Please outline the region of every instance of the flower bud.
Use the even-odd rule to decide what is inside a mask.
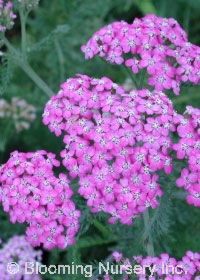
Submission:
[[[10,2],[5,3],[4,0],[0,0],[0,32],[4,32],[3,33],[7,30],[11,29],[12,28],[14,24],[14,20],[16,17],[16,16],[13,12],[13,6],[12,2],[8,1]],[[1,42],[0,44],[1,46]]]

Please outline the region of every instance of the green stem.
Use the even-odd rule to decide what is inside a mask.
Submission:
[[[18,56],[19,56],[19,53],[7,39],[3,33],[2,41],[3,40],[6,46],[10,52]]]
[[[146,72],[144,68],[141,73],[141,77],[139,85],[139,89],[142,89],[143,85]]]
[[[3,152],[5,148],[7,143],[8,137],[9,136],[8,133],[9,132],[12,125],[12,124],[11,120],[5,127],[4,125],[5,129],[1,135],[0,146],[0,152]],[[1,165],[1,161],[0,163]]]
[[[191,10],[189,5],[186,10],[185,8],[184,21],[183,25],[184,23],[184,29],[189,35],[189,26],[190,20]]]
[[[48,97],[50,97],[55,94],[53,92],[49,87],[38,75],[32,68],[28,63],[21,63],[23,64],[19,65],[24,71],[35,83],[43,92],[45,92]]]
[[[62,83],[64,80],[64,57],[61,46],[60,45],[59,41],[55,39],[55,46],[57,51],[59,64],[60,70],[60,82]]]
[[[50,97],[54,94],[53,92],[48,86],[38,75],[32,68],[28,63],[23,57],[19,51],[15,49],[11,43],[4,37],[4,40],[5,44],[10,52],[14,55],[14,58],[17,64],[29,77],[48,97]]]
[[[96,219],[95,219],[93,223],[96,228],[103,234],[107,236],[112,235],[114,234],[112,233],[101,223]]]
[[[152,238],[149,234],[149,236],[145,236],[144,244],[148,255],[151,256],[155,256],[154,249],[153,240],[152,242]],[[150,220],[148,208],[147,208],[145,212],[143,214],[144,221],[145,231],[146,233],[146,229],[147,229],[150,222]]]
[[[27,48],[26,43],[26,19],[27,17],[24,13],[22,8],[20,8],[20,13],[21,29],[21,47],[23,56],[26,61],[26,52]]]
[[[132,76],[132,72],[131,74],[129,70],[125,65],[123,65],[124,67],[125,72],[126,70],[126,74],[127,72],[132,81],[135,86],[136,89],[140,89],[139,88],[138,84],[134,76],[133,74]]]

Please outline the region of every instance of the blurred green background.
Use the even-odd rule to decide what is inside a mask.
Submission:
[[[159,16],[175,18],[189,34],[189,40],[195,44],[200,45],[200,0],[92,0],[41,0],[38,8],[30,14],[27,27],[28,53],[28,60],[32,67],[44,80],[55,93],[59,90],[59,84],[77,73],[85,74],[94,77],[108,76],[116,82],[123,84],[127,81],[127,76],[122,67],[108,64],[98,58],[86,62],[80,50],[81,45],[85,43],[96,30],[105,25],[114,21],[124,20],[130,23],[136,17],[141,17],[145,14],[153,13]],[[17,134],[11,125],[10,131],[5,131],[6,124],[0,120],[0,141],[5,143],[0,152],[0,163],[6,162],[10,152],[14,150],[25,151],[34,151],[38,149],[44,149],[58,154],[63,146],[61,140],[57,138],[42,124],[41,115],[48,98],[13,61],[12,57],[6,55],[1,57],[0,76],[0,87],[1,93],[0,97],[9,101],[12,97],[17,96],[36,107],[36,118],[29,130]],[[94,217],[85,210],[84,215],[85,229],[81,232],[78,245],[62,253],[56,250],[45,252],[44,262],[59,262],[75,258],[86,263],[108,257],[111,248],[122,250],[128,255],[142,253],[140,238],[143,227],[140,220],[130,227],[122,226],[108,226],[103,216],[98,217],[109,231],[107,233],[103,230]],[[154,234],[160,238],[157,247],[157,252],[167,251],[175,257],[181,257],[188,249],[200,252],[200,211],[186,204],[184,200],[173,200],[170,195],[166,196],[164,205],[159,214],[162,218],[161,224],[155,225]],[[182,85],[180,96],[175,97],[172,93],[168,93],[174,102],[176,109],[180,112],[184,111],[186,105],[200,106],[200,86]],[[23,225],[11,225],[7,215],[0,211],[0,237],[5,241],[15,234],[21,234],[25,231]],[[8,38],[16,47],[20,45],[20,26],[18,17],[14,28],[6,34]],[[169,183],[174,184],[175,176]],[[6,52],[5,47],[1,51]],[[163,184],[167,181],[163,179]]]

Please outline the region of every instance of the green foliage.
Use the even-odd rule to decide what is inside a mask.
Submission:
[[[170,194],[166,191],[166,187],[163,188],[165,192],[163,196],[160,200],[160,204],[159,207],[152,211],[151,215],[152,214],[150,219],[149,224],[145,229],[143,234],[143,238],[144,240],[150,236],[152,237],[154,243],[161,242],[162,242],[162,238],[167,234],[169,239],[169,235],[170,229],[172,222],[172,203],[170,199]],[[161,244],[161,246],[163,245],[165,244]]]
[[[12,78],[13,74],[13,70],[14,66],[13,63],[12,58],[8,55],[3,54],[3,56],[1,60],[0,77],[0,96],[4,94],[6,91]]]
[[[0,238],[1,238],[3,242],[5,242],[14,235],[20,235],[24,234],[25,226],[23,225],[18,225],[20,224],[13,225],[9,220],[9,216],[5,213],[3,211],[1,207],[0,209],[0,219],[1,223]]]
[[[156,14],[156,10],[154,6],[153,1],[149,0],[135,0],[134,2],[142,12],[144,14]]]
[[[69,26],[64,24],[63,25],[59,25],[49,34],[44,38],[43,38],[38,42],[37,42],[29,47],[28,50],[28,52],[32,54],[32,53],[46,50],[46,51],[50,49],[53,45],[56,39],[57,40],[62,39],[62,36],[66,36],[66,35],[69,31]]]

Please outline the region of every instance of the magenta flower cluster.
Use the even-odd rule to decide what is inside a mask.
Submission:
[[[176,95],[180,93],[180,83],[188,81],[197,84],[200,79],[200,49],[199,47],[188,42],[187,36],[185,32],[179,25],[176,20],[172,19],[161,18],[154,15],[147,15],[140,19],[136,18],[131,25],[123,21],[119,22],[115,22],[98,30],[91,38],[86,45],[82,46],[82,50],[85,54],[86,59],[89,59],[97,55],[104,58],[107,62],[118,64],[125,64],[126,67],[131,67],[133,73],[137,74],[140,69],[146,69],[150,77],[148,81],[148,84],[157,90],[172,89]]]
[[[87,201],[87,205],[91,207],[92,212],[103,211],[112,215],[108,222],[114,223],[118,218],[123,224],[131,224],[134,217],[143,212],[150,206],[154,208],[158,205],[157,198],[161,196],[162,192],[157,181],[159,175],[153,174],[159,170],[164,170],[166,174],[170,174],[172,170],[172,160],[168,154],[168,150],[173,147],[169,134],[177,129],[173,123],[177,120],[177,115],[174,111],[172,103],[163,92],[151,92],[147,90],[132,90],[127,93],[121,87],[105,77],[101,79],[94,79],[79,74],[77,78],[71,78],[61,85],[61,89],[57,95],[52,97],[46,106],[43,116],[43,121],[56,136],[64,134],[65,149],[60,152],[63,159],[63,164],[69,172],[71,177],[79,176],[79,192]]]
[[[200,110],[192,107],[193,106],[187,106],[186,108],[185,117],[180,118],[179,124],[177,128],[177,132],[180,138],[178,143],[174,144],[173,148],[177,153],[177,158],[181,160],[186,159],[188,163],[188,168],[184,168],[181,173],[181,177],[177,179],[176,183],[178,187],[183,187],[188,192],[187,201],[188,203],[200,208]]]
[[[133,269],[133,274],[140,280],[147,280],[145,279],[154,280],[158,279],[163,280],[200,280],[200,253],[193,252],[188,250],[185,255],[181,260],[177,260],[171,257],[166,253],[161,254],[159,257],[153,257],[149,256],[145,257],[139,256],[133,256],[132,261],[128,258],[124,258],[122,254],[116,251],[112,252],[112,256],[118,266],[119,264],[121,268],[114,268],[114,273],[122,271],[125,274],[120,279],[124,280],[128,280],[130,276],[127,272],[130,274],[130,269]],[[103,280],[109,280],[114,279],[113,276],[105,275]],[[147,267],[151,267],[148,271]]]
[[[0,167],[0,200],[2,203],[4,211],[9,213],[11,222],[28,223],[29,225],[26,230],[27,240],[34,246],[39,246],[43,244],[44,248],[51,249],[57,246],[60,248],[64,248],[68,245],[72,245],[74,241],[74,237],[79,228],[78,220],[80,213],[75,207],[75,206],[71,199],[73,192],[69,186],[69,182],[66,175],[61,173],[55,178],[53,171],[53,166],[59,166],[59,161],[57,161],[54,154],[43,151],[38,151],[34,153],[20,153],[16,151],[12,153],[10,158],[7,163]]]
[[[10,1],[6,3],[5,2],[4,0],[0,0],[0,32],[4,32],[3,33],[8,29],[10,29],[12,28],[14,24],[14,20],[16,17],[16,16],[13,12],[13,5]]]
[[[7,243],[3,245],[3,246],[0,250],[0,270],[1,280],[41,280],[40,276],[34,273],[30,275],[26,274],[25,276],[25,263],[28,262],[35,264],[40,262],[42,258],[42,251],[40,250],[34,250],[32,246],[26,241],[25,236],[15,236],[11,238],[10,238]],[[18,273],[14,274],[9,273],[9,268],[11,273],[12,269],[11,265],[10,267],[7,265],[14,262],[19,265],[19,269]]]
[[[132,25],[124,22],[116,22],[97,31],[82,49],[88,59],[97,54],[103,57],[109,62],[131,66],[134,73],[138,72],[140,68],[146,68],[149,76],[149,85],[153,86],[154,90],[143,89],[126,91],[120,86],[106,77],[98,79],[79,74],[76,78],[71,78],[62,84],[59,92],[47,102],[43,115],[43,122],[53,134],[63,137],[64,148],[60,153],[63,165],[71,178],[79,178],[78,192],[87,202],[93,213],[102,211],[108,214],[110,224],[118,221],[123,224],[129,224],[149,207],[156,208],[162,195],[162,191],[158,182],[157,171],[163,170],[167,175],[172,172],[173,162],[170,151],[175,151],[179,160],[188,159],[188,168],[183,169],[180,177],[176,182],[179,187],[183,187],[189,192],[187,203],[200,207],[200,110],[188,106],[184,116],[176,113],[170,100],[161,90],[166,89],[171,89],[178,95],[180,82],[187,82],[198,83],[200,75],[200,49],[188,42],[186,34],[174,19],[163,19],[152,15],[148,15],[141,19],[135,19]],[[64,248],[68,245],[72,245],[79,226],[80,211],[76,210],[75,206],[71,199],[73,192],[69,186],[70,182],[65,174],[54,175],[53,168],[60,166],[54,154],[43,151],[32,153],[12,152],[10,160],[0,168],[0,198],[4,211],[9,212],[11,221],[22,223],[27,222],[29,226],[26,231],[28,241],[34,246],[42,245],[46,248],[51,249],[55,247]],[[179,139],[176,143],[172,142],[172,133],[176,133]],[[160,278],[169,280],[178,278]]]

